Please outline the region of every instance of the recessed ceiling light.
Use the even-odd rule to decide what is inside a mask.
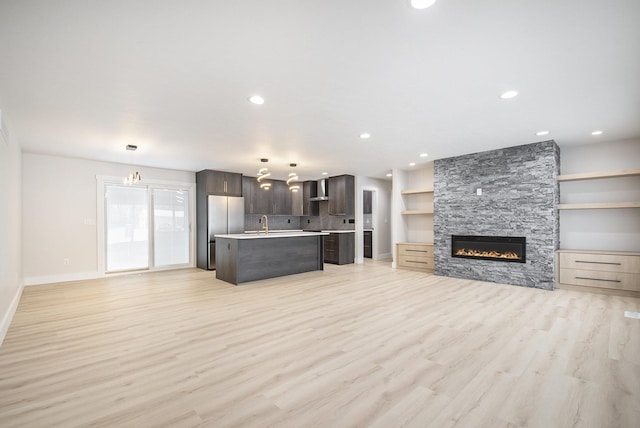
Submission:
[[[328,175],[328,172],[323,172],[320,174],[324,175]]]
[[[423,158],[428,157],[428,153],[421,153],[419,156]]]
[[[367,133],[362,133],[361,135],[360,133],[360,138],[363,139],[369,139],[371,136],[371,134]]]
[[[536,132],[537,137],[538,136],[542,136],[550,134],[549,133],[549,131],[545,130],[540,131]]]
[[[600,135],[604,132],[600,130],[595,130],[597,131],[593,131],[591,134],[591,135],[596,136]]]
[[[392,177],[392,173],[387,173],[386,176],[388,177]]]
[[[410,0],[410,4],[413,8],[418,9],[425,9],[433,5],[436,1],[437,0]]]
[[[505,92],[500,95],[500,98],[504,99],[508,99],[516,97],[518,94],[518,92],[514,90],[510,90]]]
[[[249,100],[250,102],[257,105],[261,105],[265,102],[264,98],[258,95],[254,95],[249,98]]]
[[[410,164],[409,162],[409,166],[414,166],[417,164],[415,162],[411,162]]]

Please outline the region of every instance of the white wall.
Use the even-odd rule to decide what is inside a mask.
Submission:
[[[393,258],[392,267],[396,268],[397,262],[396,246],[395,244],[407,241],[406,225],[404,217],[400,214],[402,210],[406,209],[404,200],[401,191],[407,188],[406,185],[406,175],[405,171],[399,169],[395,169],[391,172],[393,173],[392,184],[392,206],[391,219],[392,229],[391,233],[392,241],[392,256]]]
[[[581,249],[635,251],[640,251],[640,209],[623,209],[581,210],[560,210],[560,248],[565,249]],[[560,151],[561,167],[561,174],[567,174],[640,168],[640,139],[629,140],[576,146],[562,147]],[[569,182],[560,183],[560,203],[619,202],[640,201],[640,177],[635,177]]]
[[[22,210],[21,195],[22,191],[21,174],[21,152],[20,147],[11,133],[7,130],[8,120],[5,113],[0,111],[0,115],[4,113],[0,123],[4,123],[3,132],[8,138],[0,137],[0,344],[2,343],[19,302],[22,290],[23,279],[22,274],[22,243],[21,228]]]
[[[98,253],[97,176],[123,177],[134,170],[139,171],[143,180],[160,180],[187,183],[195,183],[195,173],[182,171],[142,167],[31,153],[24,153],[22,157],[23,187],[23,249],[24,281],[26,285],[99,277]],[[70,264],[64,265],[64,259],[68,259]]]
[[[372,220],[373,236],[373,242],[372,255],[373,259],[382,259],[391,258],[392,247],[391,236],[391,193],[392,185],[391,181],[367,177],[358,176],[356,179],[356,205],[355,209],[356,233],[355,257],[356,263],[363,263],[364,259],[363,238],[363,190],[369,190],[373,192]]]

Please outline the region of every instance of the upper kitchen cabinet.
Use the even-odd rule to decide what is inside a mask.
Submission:
[[[302,187],[303,194],[302,209],[302,216],[319,216],[319,203],[316,201],[310,201],[310,199],[317,196],[317,183],[314,181],[304,181]]]
[[[272,215],[292,215],[292,196],[286,183],[280,180],[268,180],[272,187],[269,189],[264,189],[260,187],[260,183],[254,178],[250,177],[243,177],[242,184],[245,201],[245,214]]]
[[[264,189],[260,187],[260,183],[253,177],[248,177],[243,177],[242,184],[243,182],[243,193],[245,200],[245,214],[257,214],[261,215],[266,214],[272,214],[272,193],[270,189]]]
[[[354,215],[355,207],[355,177],[350,175],[339,175],[341,176],[330,177],[328,181],[329,192],[328,190],[329,200],[328,213],[331,215]]]
[[[242,178],[242,185],[243,193],[245,208],[245,214],[256,214],[255,209],[256,189],[255,182],[256,184],[256,179],[252,177],[244,176]]]
[[[271,214],[278,215],[291,215],[292,209],[292,203],[291,192],[286,182],[279,180],[272,180],[272,190],[271,188],[272,196],[271,201],[272,205],[271,210]]]
[[[372,214],[372,198],[373,192],[371,191],[364,191],[363,194],[363,214]]]
[[[214,195],[235,196],[239,197],[243,196],[243,189],[242,174],[210,170],[204,170],[196,173],[196,180],[197,184],[204,183],[205,192],[209,195]]]

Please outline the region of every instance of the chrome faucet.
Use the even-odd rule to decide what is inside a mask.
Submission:
[[[269,232],[268,227],[268,219],[267,215],[262,215],[261,220],[262,224],[262,228],[265,232],[265,233],[267,236]]]

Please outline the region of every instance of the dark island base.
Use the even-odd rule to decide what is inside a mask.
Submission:
[[[246,282],[317,270],[323,270],[323,236],[298,236],[294,237],[276,237],[248,239],[216,238],[216,278],[236,285]]]

